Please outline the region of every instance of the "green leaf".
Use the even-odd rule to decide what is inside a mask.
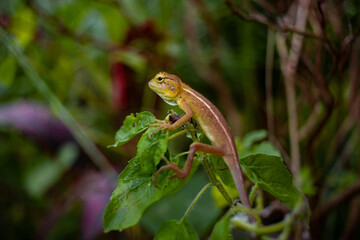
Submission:
[[[35,14],[30,8],[25,7],[20,9],[14,14],[14,17],[11,22],[10,32],[12,33],[16,36],[15,38],[15,42],[20,46],[24,48],[25,47],[32,41],[35,35],[37,22],[37,18]]]
[[[199,239],[196,232],[195,231],[191,224],[185,219],[184,221],[178,220],[169,220],[163,223],[159,228],[156,234],[154,239],[157,240],[168,240],[187,239],[185,240]]]
[[[3,85],[1,86],[9,87],[12,83],[14,79],[15,74],[17,65],[17,63],[14,57],[10,56],[9,56],[0,62],[0,86]]]
[[[152,123],[156,120],[155,116],[152,113],[148,112],[140,112],[142,113],[132,114],[127,116],[122,126],[117,132],[115,138],[115,144],[108,146],[111,147],[117,147],[122,145],[130,140],[135,136],[146,129]]]
[[[236,139],[236,143],[239,154],[239,158],[247,156],[250,154],[255,154],[259,153],[276,156],[280,157],[279,151],[268,141],[260,141],[267,136],[267,132],[264,130],[258,130],[249,133],[245,136],[243,140],[239,139]],[[229,187],[235,189],[235,185],[231,174],[226,164],[221,157],[214,156],[210,156],[211,162],[214,170],[224,184]]]
[[[267,137],[267,131],[262,129],[260,130],[253,131],[245,135],[242,141],[242,144],[245,149],[247,149],[251,147],[252,145],[258,141],[262,140]]]
[[[152,137],[151,134],[155,127],[148,129],[142,136],[138,144],[138,154],[131,160],[130,160],[127,166],[121,173],[119,177],[119,182],[117,187],[110,198],[110,202],[107,206],[104,215],[104,229],[106,232],[112,230],[121,230],[137,223],[146,207],[160,198],[162,192],[154,186],[153,173],[156,172],[156,166],[159,162],[161,158],[165,153],[167,148],[168,131],[158,131]],[[130,120],[136,117],[132,115],[125,120],[125,125],[132,124]]]
[[[217,208],[222,209],[228,208],[229,206],[227,201],[222,194],[216,187],[212,187],[211,192],[212,197],[216,204]],[[235,199],[239,197],[238,193],[235,187],[228,187],[227,185],[223,185],[225,189],[232,198],[233,199]]]
[[[226,240],[233,239],[231,234],[230,233],[229,220],[230,222],[230,216],[231,215],[227,214],[221,218],[215,225],[210,237],[209,240]]]
[[[260,153],[271,155],[279,156],[280,157],[281,155],[277,149],[273,146],[273,144],[268,141],[264,141],[267,136],[267,131],[265,130],[257,130],[249,133],[245,135],[243,139],[235,138],[237,148],[239,155],[240,158],[249,155],[249,154]]]
[[[268,141],[264,141],[254,146],[250,149],[250,153],[259,153],[276,156],[281,157],[281,155],[279,151],[273,146],[273,144]]]
[[[212,166],[216,173],[220,178],[223,183],[227,186],[235,189],[235,185],[231,174],[228,168],[228,167],[222,158],[217,156],[211,155],[210,154],[210,159]]]
[[[184,180],[176,178],[168,179],[174,173],[169,170],[161,172],[158,177],[158,182],[159,188],[155,187],[153,175],[157,170],[157,166],[167,150],[168,131],[158,131],[151,136],[156,127],[151,127],[143,134],[138,144],[138,151],[136,156],[129,162],[127,166],[122,172],[119,177],[119,182],[117,187],[110,198],[110,202],[107,206],[104,215],[104,220],[103,224],[105,233],[111,230],[117,230],[121,231],[125,228],[135,225],[140,219],[145,209],[163,196],[174,192],[180,189],[190,178],[190,176]],[[190,175],[192,175],[196,169],[198,163],[194,162],[194,166]]]
[[[252,154],[240,159],[240,163],[243,171],[252,182],[259,184],[260,187],[284,203],[291,208],[294,208],[302,195],[300,191],[294,186],[292,176],[280,157],[263,154]]]
[[[263,154],[272,155],[280,157],[280,153],[271,143],[267,141],[263,141],[258,144],[255,143],[265,138],[267,134],[265,130],[257,130],[259,131],[254,131],[250,133],[245,136],[243,141],[236,139],[236,143],[240,158],[244,157],[250,154],[262,153]],[[231,174],[225,162],[219,157],[211,155],[210,157],[212,165],[215,171],[220,178],[223,183],[228,186],[235,189],[235,185]]]

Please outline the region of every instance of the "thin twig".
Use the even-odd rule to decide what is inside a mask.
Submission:
[[[194,66],[194,68],[201,78],[205,81],[209,83],[212,87],[218,91],[219,98],[221,105],[224,109],[225,115],[228,117],[230,125],[234,134],[239,135],[241,131],[241,117],[239,112],[234,104],[229,88],[226,84],[219,71],[220,61],[219,57],[220,55],[219,51],[221,50],[218,36],[219,34],[213,19],[204,5],[201,0],[190,0],[186,2],[187,10],[185,20],[185,29],[187,46],[191,54],[189,54],[190,60]],[[197,27],[195,25],[194,19],[198,19],[198,14],[201,14],[211,37],[211,42],[212,56],[206,59],[202,56],[199,41],[199,35]]]
[[[351,105],[351,104],[359,94],[360,80],[359,58],[360,50],[360,41],[357,41],[354,46],[353,49],[350,64],[349,74],[350,80],[350,92],[348,100],[348,104]]]
[[[307,37],[315,38],[325,42],[331,54],[335,56],[338,56],[338,52],[336,48],[331,41],[326,35],[318,35],[312,32],[306,31],[290,25],[281,24],[281,20],[279,24],[274,23],[264,16],[258,13],[251,13],[247,15],[237,8],[235,6],[232,2],[231,0],[225,0],[226,3],[230,10],[237,16],[241,19],[245,21],[256,22],[263,24],[272,29],[277,31],[284,32],[292,32]]]
[[[190,213],[193,208],[199,200],[200,198],[209,187],[213,185],[212,184],[211,182],[207,184],[200,190],[200,191],[196,196],[192,202],[189,206],[181,220],[182,221],[184,221]]]
[[[277,31],[284,32],[291,32],[308,37],[316,38],[325,41],[327,40],[322,36],[317,35],[311,32],[302,30],[292,26],[286,25],[282,25],[276,24],[272,22],[264,16],[258,13],[251,13],[247,15],[237,8],[235,6],[232,2],[231,0],[225,0],[226,4],[233,13],[240,18],[245,21],[257,22],[263,24],[272,29]]]
[[[303,39],[303,35],[295,33],[292,39],[290,48],[287,59],[282,59],[282,63],[281,68],[283,72],[284,76],[286,97],[287,99],[287,104],[289,123],[290,148],[291,154],[291,164],[290,168],[294,176],[296,184],[299,185],[300,183],[299,175],[300,165],[299,132],[298,131],[298,120],[296,100],[295,85],[295,76],[301,52],[302,45]],[[310,4],[310,0],[299,1],[297,8],[296,15],[295,27],[302,30],[305,29]]]
[[[275,33],[269,28],[268,33],[267,49],[266,56],[266,72],[265,77],[266,87],[266,110],[267,122],[267,126],[269,133],[269,139],[272,144],[279,150],[286,164],[290,167],[290,158],[288,154],[281,145],[279,141],[277,140],[275,132],[273,103],[272,90],[272,81],[274,53],[275,41]]]
[[[354,198],[351,203],[348,212],[348,218],[346,222],[346,227],[341,239],[342,240],[349,240],[354,239],[353,233],[357,230],[359,221],[360,219],[360,209],[359,202],[360,198],[358,197],[359,198]]]
[[[273,31],[269,29],[268,31],[267,40],[266,62],[265,76],[266,88],[266,107],[267,123],[267,127],[269,132],[269,136],[270,142],[274,137],[275,139],[274,113],[273,109],[272,88],[272,80],[274,53],[274,44],[275,46],[274,37],[274,33]]]
[[[358,179],[354,184],[342,192],[337,195],[329,201],[323,203],[317,208],[315,210],[312,214],[314,221],[316,221],[320,220],[324,218],[332,211],[337,208],[344,203],[349,201],[360,194],[360,179]]]
[[[321,105],[319,102],[315,104],[315,105],[312,112],[304,125],[300,128],[299,133],[299,139],[305,139],[309,134],[316,124],[318,118],[321,112]]]

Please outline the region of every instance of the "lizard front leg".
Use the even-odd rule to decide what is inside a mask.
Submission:
[[[156,132],[158,130],[166,130],[166,129],[170,130],[174,130],[183,125],[192,118],[193,114],[193,112],[190,107],[186,104],[184,100],[180,99],[177,101],[178,105],[185,113],[185,115],[183,116],[174,123],[172,124],[170,124],[160,120],[157,120],[157,122],[150,125],[151,126],[157,126],[157,127],[153,132],[152,134]]]

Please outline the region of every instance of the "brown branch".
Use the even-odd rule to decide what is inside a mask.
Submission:
[[[224,109],[225,115],[228,117],[230,125],[234,134],[240,134],[241,130],[241,119],[240,114],[233,102],[230,91],[224,80],[221,76],[219,69],[219,59],[220,53],[215,53],[220,51],[220,39],[218,39],[218,29],[216,29],[214,22],[201,0],[190,0],[185,3],[187,3],[187,8],[185,20],[185,29],[187,45],[190,53],[189,56],[194,68],[201,78],[208,82],[213,88],[217,90],[220,100],[221,105]],[[211,37],[211,46],[213,54],[209,60],[205,60],[200,51],[201,47],[199,43],[199,34],[195,25],[194,19],[197,19],[197,15],[198,11],[203,17],[203,18]],[[191,7],[195,5],[195,8]]]
[[[342,192],[338,194],[333,198],[330,201],[322,203],[312,214],[313,221],[320,221],[326,217],[331,211],[337,208],[343,204],[349,201],[355,197],[360,194],[360,179],[358,179],[353,185],[346,189]]]
[[[360,93],[355,99],[350,110],[351,112],[350,111],[350,116],[357,122],[359,129],[360,127]]]
[[[272,29],[275,30],[282,32],[289,32],[296,33],[303,36],[314,38],[318,39],[325,42],[328,49],[333,58],[334,59],[338,59],[339,54],[336,47],[333,44],[329,38],[326,34],[320,35],[289,25],[283,23],[282,21],[278,24],[274,23],[271,21],[266,17],[261,14],[253,12],[248,15],[247,15],[237,8],[235,6],[231,0],[225,0],[225,2],[228,7],[233,13],[235,15],[241,19],[245,21],[253,22],[257,22],[263,24]]]
[[[266,62],[265,76],[266,90],[266,107],[267,125],[269,136],[270,141],[275,138],[274,114],[273,108],[272,87],[273,87],[272,80],[273,63],[274,57],[274,33],[273,31],[269,29],[268,31],[267,40]]]
[[[350,73],[349,71],[350,79],[350,92],[348,102],[349,106],[354,101],[359,92],[360,82],[360,71],[358,66],[359,66],[360,43],[358,40],[353,48],[350,64]]]
[[[321,105],[319,102],[315,104],[312,112],[307,120],[307,122],[300,128],[299,133],[299,139],[305,139],[309,134],[316,124],[317,120],[320,115],[321,111],[320,112],[321,106]]]
[[[360,104],[360,97],[359,97],[352,102],[351,103],[349,109],[349,113],[343,121],[333,138],[329,145],[330,146],[327,155],[324,169],[327,169],[332,164],[330,161],[333,156],[338,152],[340,157],[338,163],[343,165],[347,155],[354,147],[356,140],[356,128],[351,133],[350,131],[353,127],[355,125],[358,112],[360,112],[359,108]],[[344,146],[343,142],[348,138],[350,138]],[[333,169],[337,169],[337,166],[334,166]],[[322,175],[326,174],[324,171]],[[349,132],[350,132],[350,136],[349,137]],[[323,176],[319,177],[322,178]],[[360,124],[359,127],[360,130]]]
[[[316,50],[317,52],[315,56],[315,74],[316,78],[314,79],[316,84],[318,85],[318,89],[320,90],[320,95],[326,103],[329,103],[329,93],[327,87],[324,82],[324,78],[322,73],[323,59],[323,50],[324,42],[322,41],[318,41],[317,44]],[[313,24],[316,24],[321,25],[314,31],[318,30],[317,34],[319,34],[323,36],[325,36],[325,26],[326,28],[324,14],[322,10],[322,6],[321,1],[318,1],[318,13],[319,11],[318,17],[318,21],[313,22]]]
[[[296,181],[298,180],[300,167],[300,157],[299,142],[298,123],[298,119],[296,101],[296,96],[294,82],[294,76],[287,73],[283,70],[284,74],[285,86],[285,90],[287,102],[287,106],[289,126],[290,147],[291,157],[291,163],[290,168],[294,176]]]
[[[319,92],[320,99],[324,102],[325,108],[325,113],[317,122],[307,134],[308,139],[307,144],[307,156],[306,158],[309,164],[315,168],[314,163],[314,159],[313,152],[315,141],[318,137],[320,132],[325,126],[330,117],[334,107],[334,101],[332,96],[328,88],[328,84],[324,81],[324,76],[321,70],[323,65],[323,51],[324,41],[318,41],[316,49],[317,53],[315,59],[315,67],[311,63],[309,59],[303,58],[303,63],[313,72],[314,76],[314,82],[316,85]],[[314,11],[315,16],[310,15],[310,23],[316,35],[321,35],[326,37],[325,31],[326,23],[324,14],[323,10],[322,1],[318,1]],[[336,62],[338,62],[338,53],[333,54],[333,63],[335,69]],[[331,53],[335,51],[329,51]]]
[[[350,27],[350,31],[349,35],[344,38],[340,46],[340,56],[342,57],[339,61],[339,66],[338,68],[339,72],[343,72],[344,71],[344,67],[347,65],[348,61],[352,55],[353,45],[357,39],[357,38],[359,35],[359,29],[357,32],[353,33],[352,31],[352,27]]]
[[[294,34],[291,43],[290,49],[287,55],[284,50],[280,50],[281,64],[281,69],[284,76],[285,90],[287,102],[287,106],[289,126],[290,147],[291,155],[291,164],[290,168],[295,178],[296,183],[299,184],[299,173],[301,161],[300,156],[299,142],[298,121],[295,87],[295,76],[301,52],[302,44],[303,40],[303,36],[298,34]],[[305,29],[308,13],[310,2],[310,0],[306,0],[298,3],[296,12],[295,27],[298,29]],[[280,42],[278,40],[278,48],[283,48],[285,43],[285,35],[278,35],[279,37],[284,39]]]
[[[306,158],[309,164],[314,165],[314,157],[313,153],[314,145],[315,141],[319,135],[319,134],[325,126],[328,121],[330,118],[334,108],[334,103],[332,100],[329,105],[327,105],[325,113],[321,119],[318,122],[311,132],[309,133],[309,137],[307,145],[307,158]]]
[[[355,146],[358,139],[358,131],[355,129],[351,134],[350,138],[345,145],[340,153],[339,158],[338,162],[337,160],[338,166],[334,168],[336,169],[343,168],[347,163],[349,159],[349,158],[354,151]]]
[[[251,13],[247,15],[237,8],[235,6],[231,0],[225,0],[226,4],[228,7],[236,16],[245,21],[256,22],[263,24],[272,29],[275,30],[282,32],[290,32],[297,33],[297,34],[305,36],[319,39],[324,41],[328,41],[323,36],[317,35],[311,32],[296,28],[296,27],[291,26],[282,24],[283,25],[276,24],[272,22],[264,16],[258,13]]]
[[[341,240],[349,240],[354,239],[353,233],[357,230],[359,221],[360,219],[360,215],[359,196],[358,198],[354,198],[351,203],[348,212],[348,217],[346,226],[345,231],[342,235],[342,236]]]
[[[346,117],[339,126],[338,129],[334,135],[329,145],[330,146],[327,155],[325,165],[331,165],[330,161],[337,151],[339,151],[339,146],[342,145],[343,142],[346,137],[348,137],[347,134],[350,129],[353,125],[354,124],[354,120],[348,115]]]
[[[275,37],[275,33],[270,29],[268,29],[268,39],[267,43],[266,62],[266,72],[265,76],[266,88],[266,106],[267,126],[269,134],[269,139],[272,144],[279,150],[286,164],[290,167],[290,157],[276,137],[275,131],[274,118],[273,102],[272,91],[272,75],[274,55]]]
[[[313,210],[311,219],[310,220],[310,224],[311,234],[313,239],[321,239],[322,232],[322,226],[326,223],[326,219],[329,214],[334,210],[344,204],[358,196],[360,193],[360,179],[358,179],[353,185],[338,194],[329,201],[324,203],[321,203],[318,207]]]

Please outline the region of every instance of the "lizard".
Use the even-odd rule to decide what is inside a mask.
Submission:
[[[155,183],[159,173],[164,170],[169,169],[175,172],[177,178],[186,178],[190,172],[195,154],[198,151],[215,155],[223,158],[231,173],[242,204],[251,209],[244,183],[243,174],[241,169],[234,139],[232,135],[225,119],[221,113],[209,100],[186,84],[177,76],[166,72],[159,72],[155,77],[150,80],[148,84],[151,90],[158,94],[168,105],[177,105],[186,113],[182,117],[172,124],[159,120],[152,125],[157,127],[154,132],[158,130],[174,130],[183,125],[192,118],[198,123],[212,144],[210,145],[199,142],[195,142],[190,145],[189,151],[185,165],[184,170],[182,170],[175,164],[167,161],[167,164],[159,168],[155,175]]]

